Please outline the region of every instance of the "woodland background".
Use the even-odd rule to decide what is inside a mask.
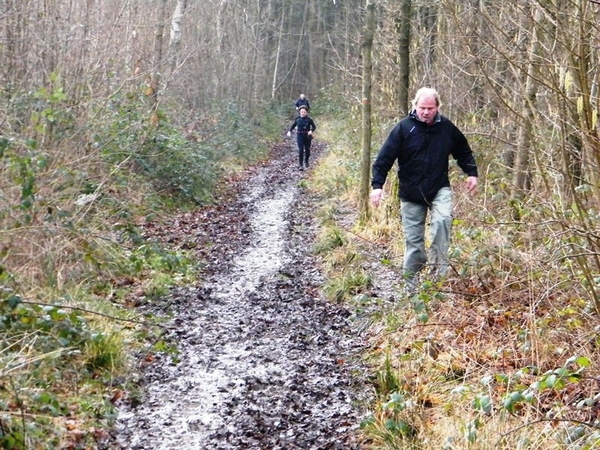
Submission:
[[[127,370],[127,353],[145,339],[135,328],[135,302],[155,300],[171,286],[194,278],[198,266],[184,253],[144,241],[138,226],[177,208],[191,208],[209,201],[216,182],[268,154],[269,144],[280,137],[300,92],[307,95],[338,160],[319,184],[324,192],[354,205],[360,202],[361,114],[368,111],[373,140],[366,152],[373,154],[391,126],[407,112],[410,95],[423,85],[440,90],[444,113],[463,129],[476,153],[481,175],[479,199],[474,203],[458,202],[454,253],[464,284],[456,289],[481,297],[486,326],[510,325],[501,340],[512,349],[492,356],[483,343],[479,349],[491,359],[491,382],[473,382],[465,397],[464,428],[468,447],[482,442],[483,423],[528,418],[520,433],[511,433],[506,448],[553,448],[557,445],[597,446],[598,316],[600,309],[600,140],[598,127],[600,67],[600,4],[592,0],[425,1],[291,0],[5,0],[0,3],[0,257],[0,360],[0,442],[6,448],[33,448],[52,435],[53,447],[96,439],[114,417],[114,408],[105,386]],[[415,385],[403,386],[396,375],[407,370],[386,337],[379,413],[364,430],[384,442],[424,439],[404,398],[421,395]],[[395,245],[391,212],[362,225],[375,241]],[[452,372],[464,383],[471,364],[486,365],[477,358],[451,364]],[[420,321],[433,295],[413,304]],[[157,352],[170,349],[158,339]],[[428,439],[443,439],[434,430]]]

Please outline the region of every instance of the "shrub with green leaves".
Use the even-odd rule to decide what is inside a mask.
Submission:
[[[104,404],[102,416],[96,415],[93,420],[112,420],[114,407],[103,394],[104,388],[99,380],[112,378],[124,365],[123,339],[113,331],[100,331],[95,329],[79,310],[59,305],[46,305],[27,302],[4,286],[0,294],[0,385],[4,387],[0,392],[0,448],[37,448],[43,440],[50,447],[60,447],[60,434],[68,432],[59,425],[73,413],[70,407],[73,401],[70,390],[85,392],[86,401]]]

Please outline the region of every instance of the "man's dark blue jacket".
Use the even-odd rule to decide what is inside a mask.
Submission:
[[[450,186],[448,175],[450,154],[456,160],[460,168],[469,176],[478,176],[477,167],[472,151],[464,134],[447,118],[438,113],[431,126],[419,120],[414,110],[410,115],[399,122],[390,133],[380,150],[372,167],[372,178],[371,185],[374,190],[382,188],[386,180],[387,174],[397,159],[398,163],[399,196],[402,200],[429,205],[441,188]]]
[[[297,110],[299,107],[304,105],[305,106],[309,109],[310,109],[310,105],[308,99],[305,98],[303,99],[300,98],[296,101],[295,106]]]

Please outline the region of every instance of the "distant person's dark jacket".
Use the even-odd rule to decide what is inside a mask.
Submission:
[[[450,154],[456,160],[460,168],[469,176],[478,176],[477,167],[472,151],[464,134],[447,118],[438,113],[432,125],[428,125],[418,119],[414,110],[409,116],[401,120],[392,130],[380,150],[372,167],[372,179],[371,183],[373,190],[382,188],[386,180],[387,174],[397,159],[398,163],[399,196],[402,200],[429,205],[441,188],[450,186],[448,175]]]
[[[310,109],[310,105],[308,99],[300,99],[300,98],[296,101],[295,105],[296,109],[303,105]]]

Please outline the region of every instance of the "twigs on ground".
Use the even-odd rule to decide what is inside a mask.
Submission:
[[[103,317],[108,319],[117,321],[137,324],[147,326],[152,326],[161,328],[165,329],[170,327],[165,325],[151,322],[133,319],[124,318],[115,316],[108,314],[76,306],[69,305],[38,302],[29,301],[25,300],[21,300],[21,303],[26,304],[35,305],[45,307],[64,308],[72,310],[78,311]]]

